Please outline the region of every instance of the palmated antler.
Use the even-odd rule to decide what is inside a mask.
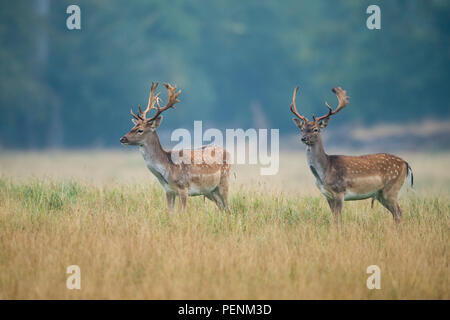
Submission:
[[[329,110],[327,114],[316,119],[314,120],[318,121],[322,120],[331,116],[337,113],[346,106],[349,102],[349,98],[347,95],[345,90],[344,90],[340,87],[336,87],[332,89],[332,92],[336,94],[339,104],[338,102],[338,107],[333,111],[332,106],[331,108],[327,102],[325,102],[325,104]]]
[[[158,83],[154,83],[152,82],[150,93],[150,94],[147,107],[143,112],[139,105],[139,108],[140,112],[143,119],[146,119],[146,114],[152,109],[154,109],[154,106],[156,102],[159,98],[159,94],[158,92],[155,96],[155,91],[158,86]]]
[[[133,117],[137,120],[141,120],[142,121],[146,119],[146,115],[150,110],[154,108],[155,103],[158,99],[159,94],[158,92],[155,96],[155,91],[158,85],[158,83],[154,83],[152,82],[149,99],[148,104],[148,105],[145,111],[142,111],[140,104],[139,107],[138,105],[139,111],[137,115],[136,116],[130,108],[130,112]]]
[[[299,88],[298,85],[294,90],[293,94],[292,103],[291,102],[290,108],[291,112],[295,115],[300,119],[304,121],[308,121],[306,117],[300,115],[297,110],[296,107],[295,102],[296,98],[296,94]]]
[[[169,83],[163,83],[168,92],[168,102],[164,107],[160,107],[159,103],[161,100],[159,97],[160,93],[155,93],[157,86],[158,88],[158,83],[152,83],[147,108],[143,111],[140,105],[139,107],[138,105],[139,111],[137,115],[133,113],[132,109],[129,110],[131,114],[136,120],[145,121],[152,121],[158,117],[162,112],[168,109],[173,107],[178,101],[179,103],[178,96],[180,95],[181,91],[176,92],[176,86],[172,87]],[[147,120],[146,116],[151,109],[155,109],[157,110],[154,116],[148,119]],[[154,105],[157,104],[157,107]]]
[[[151,121],[156,119],[161,113],[170,108],[174,108],[174,106],[177,102],[181,102],[178,99],[179,94],[180,96],[181,90],[178,90],[178,92],[176,92],[176,86],[172,87],[169,83],[163,83],[166,88],[168,92],[168,100],[165,106],[164,107],[160,107],[159,102],[160,100],[157,94],[155,101],[157,104],[157,108],[154,107],[154,101],[151,109],[155,109],[157,110],[155,114],[152,118],[151,118],[146,121]]]

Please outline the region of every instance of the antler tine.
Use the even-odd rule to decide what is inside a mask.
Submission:
[[[145,111],[142,111],[140,107],[139,108],[143,119],[147,118],[146,117],[146,114],[152,109],[154,109],[154,105],[157,99],[158,99],[159,94],[158,92],[155,96],[155,91],[158,85],[158,82],[154,83],[155,82],[152,82],[149,99],[147,107]]]
[[[292,102],[290,106],[290,108],[291,112],[295,114],[298,118],[304,121],[308,121],[306,117],[300,115],[297,110],[296,107],[295,103],[296,97],[297,92],[299,88],[299,86],[297,86],[294,90],[293,95]]]
[[[345,90],[344,90],[340,87],[336,87],[332,89],[332,92],[336,94],[338,101],[338,107],[333,111],[332,107],[326,102],[325,103],[326,106],[329,110],[327,114],[321,117],[317,118],[317,121],[327,118],[337,113],[341,110],[346,106],[347,106],[349,102],[349,98],[347,95]]]
[[[130,113],[133,117],[134,118],[137,120],[143,120],[140,116],[133,113],[132,108],[130,108]]]
[[[180,101],[177,97],[181,94],[181,90],[178,90],[178,92],[176,92],[176,86],[172,87],[169,83],[163,83],[166,88],[168,92],[168,100],[165,106],[164,107],[160,107],[159,102],[160,100],[158,96],[157,96],[155,100],[157,104],[157,111],[153,117],[147,120],[151,121],[157,118],[161,113],[170,108],[174,108],[174,105]]]
[[[158,97],[156,99],[156,103],[158,107],[159,109],[160,107],[160,101],[162,101],[162,99]]]

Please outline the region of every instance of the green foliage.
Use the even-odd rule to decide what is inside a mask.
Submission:
[[[3,177],[0,181],[0,199],[5,199],[11,196],[21,201],[23,207],[37,213],[43,213],[45,214],[62,210],[68,205],[76,203],[79,195],[83,193],[83,189],[79,184],[73,181],[70,181],[62,183],[45,183],[37,179],[25,184],[14,184]]]
[[[183,89],[182,104],[165,118],[163,128],[190,127],[193,120],[201,119],[217,127],[246,127],[255,125],[253,103],[260,103],[268,126],[282,129],[281,133],[294,131],[288,109],[293,86],[301,85],[300,106],[306,114],[326,112],[323,101],[335,102],[330,88],[339,84],[348,90],[351,100],[344,117],[337,117],[336,121],[414,121],[424,117],[449,117],[448,101],[450,30],[449,22],[450,4],[445,1],[374,1],[381,6],[382,30],[371,31],[366,28],[366,9],[373,1],[275,1],[134,1],[126,4],[121,1],[77,1],[81,9],[82,30],[66,30],[66,8],[72,1],[48,1],[48,11],[39,12],[38,5],[47,1],[20,1],[0,2],[0,145],[14,147],[89,146],[116,146],[119,137],[130,128],[128,109],[145,103],[151,81],[171,81]]]

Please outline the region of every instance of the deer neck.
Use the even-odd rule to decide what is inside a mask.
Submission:
[[[320,135],[317,141],[314,145],[307,147],[307,158],[308,164],[312,172],[321,185],[323,183],[328,166],[329,161],[328,156],[325,152],[322,141]]]
[[[144,143],[140,146],[140,150],[147,165],[150,171],[162,182],[161,178],[167,182],[168,177],[171,164],[169,158],[168,152],[163,149],[156,131],[149,133],[146,138]]]

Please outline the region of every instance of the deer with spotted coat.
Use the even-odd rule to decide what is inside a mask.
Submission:
[[[158,83],[152,83],[148,105],[143,112],[140,106],[137,116],[130,110],[134,127],[124,136],[119,141],[124,145],[139,146],[147,166],[165,190],[168,209],[168,213],[172,212],[175,204],[175,199],[178,195],[180,200],[179,205],[181,212],[185,211],[188,196],[195,196],[202,195],[214,202],[220,210],[224,209],[230,212],[228,200],[229,177],[231,166],[228,161],[229,155],[225,149],[214,145],[204,146],[198,149],[176,150],[167,151],[163,149],[156,131],[162,120],[161,113],[174,106],[178,101],[181,90],[177,92],[176,88],[167,83],[164,84],[168,92],[168,102],[161,108],[159,94],[155,94]],[[145,116],[152,110],[156,110],[155,114],[149,118]]]
[[[313,115],[312,122],[298,113],[295,102],[298,86],[294,90],[290,110],[297,117],[292,119],[301,132],[301,141],[307,145],[307,159],[310,169],[315,177],[317,186],[327,200],[336,222],[340,221],[343,201],[358,200],[372,198],[372,205],[374,200],[378,200],[384,207],[390,211],[396,223],[400,221],[402,214],[398,201],[398,194],[408,174],[410,175],[410,184],[413,185],[413,176],[411,168],[407,162],[399,157],[385,153],[372,154],[360,156],[332,155],[326,154],[322,143],[321,130],[326,128],[331,117],[343,109],[349,101],[346,91],[339,87],[331,89],[337,95],[338,105],[335,110],[326,103],[325,104],[329,110],[327,114],[317,118]]]

